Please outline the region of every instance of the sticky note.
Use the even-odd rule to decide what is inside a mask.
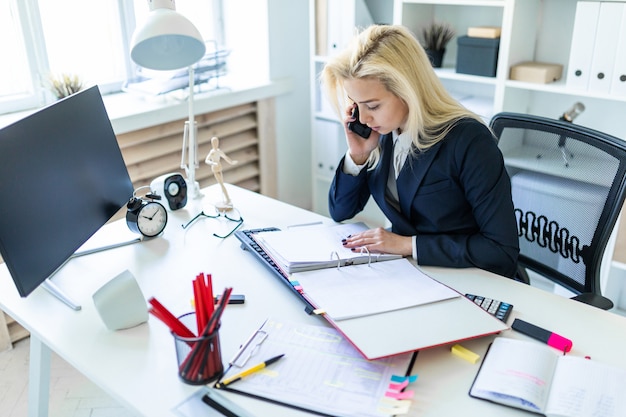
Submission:
[[[452,354],[461,358],[473,364],[477,363],[480,357],[479,355],[464,347],[456,343],[451,349]]]
[[[414,395],[414,391],[412,390],[408,390],[406,391],[401,392],[391,391],[387,391],[385,394],[386,397],[394,398],[400,400],[408,399],[413,397]]]
[[[409,381],[405,379],[405,381],[398,383],[391,382],[389,385],[389,389],[393,390],[400,391],[408,386],[409,382]]]
[[[418,376],[416,375],[404,376],[392,375],[391,377],[391,381],[394,382],[398,383],[408,380],[409,383],[415,382],[416,381]]]

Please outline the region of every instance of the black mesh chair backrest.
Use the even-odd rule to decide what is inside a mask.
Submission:
[[[604,252],[622,207],[625,195],[626,145],[623,141],[612,136],[578,125],[558,120],[529,115],[512,113],[500,113],[493,117],[491,125],[504,156],[506,168],[511,178],[513,199],[520,241],[520,265],[556,282],[577,294],[589,293],[600,296],[600,268]]]

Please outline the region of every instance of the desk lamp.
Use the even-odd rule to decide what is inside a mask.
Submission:
[[[171,70],[188,67],[189,77],[189,89],[188,106],[189,118],[185,125],[185,132],[182,151],[181,168],[185,169],[188,185],[188,194],[190,198],[197,198],[201,196],[198,183],[195,179],[195,170],[198,166],[196,131],[193,106],[194,80],[194,71],[192,66],[202,58],[206,50],[206,45],[198,29],[190,21],[175,10],[175,0],[148,0],[150,11],[146,20],[143,25],[135,30],[131,42],[131,59],[140,66],[155,70]],[[188,161],[185,165],[185,157],[187,153]]]

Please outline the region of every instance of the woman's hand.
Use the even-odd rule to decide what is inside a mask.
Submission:
[[[350,236],[342,240],[343,246],[357,252],[365,248],[370,253],[379,253],[396,254],[404,256],[412,256],[412,236],[403,236],[390,232],[383,228],[378,228],[372,229],[356,234]]]
[[[344,127],[349,151],[353,161],[358,165],[363,165],[367,160],[371,152],[377,147],[379,138],[380,135],[376,132],[372,131],[369,138],[366,139],[351,131],[348,127],[348,123],[356,121],[352,114],[357,105],[354,103],[349,106],[345,109]]]

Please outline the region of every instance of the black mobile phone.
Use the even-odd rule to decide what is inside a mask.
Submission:
[[[372,129],[366,125],[359,122],[359,114],[358,107],[355,107],[352,114],[356,121],[348,123],[348,128],[355,133],[362,137],[366,139],[370,136]]]

